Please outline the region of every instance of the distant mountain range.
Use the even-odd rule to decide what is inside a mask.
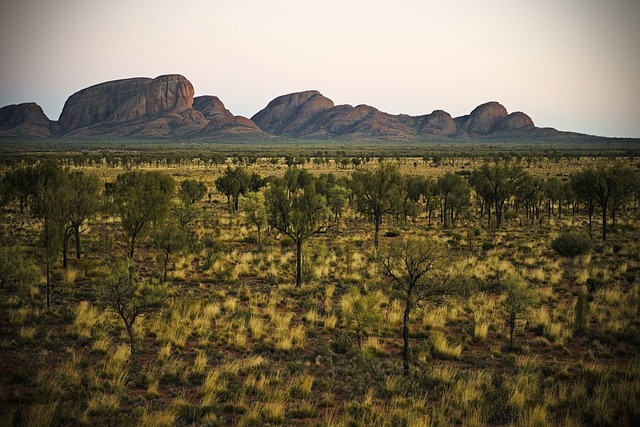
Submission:
[[[333,101],[314,90],[294,93],[277,97],[250,119],[232,114],[216,96],[194,96],[194,87],[184,76],[173,74],[150,78],[131,78],[102,83],[80,90],[68,98],[58,121],[49,120],[39,105],[32,103],[5,106],[0,109],[0,137],[85,137],[103,135],[122,137],[194,138],[212,138],[232,135],[281,136],[300,138],[313,138],[376,139],[406,141],[452,138],[465,140],[484,139],[568,140],[604,138],[537,127],[529,116],[522,112],[509,112],[499,102],[488,102],[477,107],[470,114],[454,118],[442,109],[420,116],[388,114],[368,105],[334,105]]]

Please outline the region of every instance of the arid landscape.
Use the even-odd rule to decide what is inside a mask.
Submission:
[[[148,149],[128,152],[111,143],[110,155],[75,141],[85,151],[47,150],[48,141],[31,142],[21,150],[8,149],[3,167],[0,266],[0,367],[2,425],[374,425],[378,426],[473,425],[632,425],[639,416],[640,376],[638,329],[640,320],[639,190],[637,157],[613,150],[607,155],[521,154],[531,149],[515,143],[508,146],[513,155],[484,146],[480,155],[452,155],[431,144],[432,155],[388,157],[373,143],[354,145],[378,155],[351,155],[346,152],[295,154],[304,151],[304,142],[277,147],[284,155],[229,156],[220,154],[193,156],[193,147],[165,142],[137,142]],[[259,145],[238,145],[233,150],[266,150]]]

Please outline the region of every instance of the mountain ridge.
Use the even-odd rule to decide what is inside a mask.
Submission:
[[[221,138],[232,135],[248,135],[260,137],[289,137],[305,139],[344,139],[365,138],[395,141],[413,141],[434,138],[465,140],[501,138],[559,140],[570,138],[609,138],[536,127],[532,119],[526,113],[518,111],[509,113],[503,105],[496,101],[489,101],[478,106],[465,116],[453,117],[445,110],[435,110],[430,113],[416,116],[385,113],[370,105],[337,105],[318,90],[307,90],[278,96],[250,118],[233,115],[218,97],[211,95],[195,96],[195,90],[190,81],[180,74],[166,74],[155,78],[139,77],[115,80],[96,84],[77,91],[68,98],[57,121],[50,120],[39,105],[32,102],[0,107],[0,138],[23,137],[60,138],[100,136],[169,138]]]

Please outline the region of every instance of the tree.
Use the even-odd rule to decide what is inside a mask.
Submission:
[[[313,235],[324,232],[328,229],[326,209],[326,199],[317,193],[313,181],[309,182],[303,189],[294,193],[287,197],[287,191],[284,180],[276,179],[271,184],[266,194],[265,199],[267,218],[269,225],[291,238],[296,243],[296,286],[300,287],[301,281],[303,243]]]
[[[359,348],[362,349],[362,338],[367,335],[368,331],[376,326],[381,321],[382,317],[379,308],[382,299],[380,294],[371,292],[362,294],[357,287],[351,287],[348,292],[341,300],[342,313],[347,327],[352,328],[356,335]]]
[[[338,225],[344,207],[348,202],[351,190],[347,188],[340,185],[334,185],[329,189],[327,197],[327,202],[334,216],[334,221]]]
[[[100,186],[98,177],[94,175],[85,175],[83,172],[78,171],[70,173],[68,181],[70,194],[69,197],[70,206],[68,222],[68,227],[72,229],[75,237],[76,251],[76,258],[80,260],[81,254],[81,248],[80,237],[82,224],[89,218],[98,212],[102,206],[102,200],[100,194]]]
[[[13,201],[17,198],[19,202],[20,213],[24,213],[24,210],[28,208],[30,198],[35,195],[37,182],[37,177],[36,168],[29,166],[23,166],[7,171],[2,178],[2,199],[3,205]]]
[[[399,171],[398,165],[389,163],[381,163],[375,171],[363,170],[354,171],[352,177],[352,189],[355,195],[356,209],[363,214],[372,216],[374,223],[374,246],[378,249],[379,237],[379,231],[384,213],[395,213],[398,206],[402,206],[402,202],[404,198],[405,187],[403,178]]]
[[[250,192],[244,197],[242,205],[248,225],[257,227],[257,242],[259,247],[261,247],[261,230],[267,225],[267,214],[265,204],[265,198],[263,194],[259,192]]]
[[[160,172],[154,171],[149,172],[131,171],[118,175],[113,186],[113,199],[115,208],[121,219],[122,226],[128,241],[128,257],[133,260],[137,240],[146,230],[150,223],[159,221],[165,216],[169,209],[175,186],[173,178]]]
[[[496,221],[496,228],[500,228],[502,223],[502,216],[505,204],[507,200],[516,194],[516,190],[524,174],[522,168],[517,165],[511,165],[505,161],[501,161],[490,164],[485,163],[476,171],[471,175],[471,183],[475,190],[477,195],[484,200],[488,215],[489,227],[491,227],[491,216],[490,209],[493,204]]]
[[[442,209],[443,227],[446,229],[455,224],[455,220],[460,211],[470,205],[470,193],[469,188],[465,180],[460,175],[448,172],[437,180],[436,187],[442,199]]]
[[[409,238],[388,248],[382,259],[382,264],[384,271],[389,278],[391,287],[404,304],[403,327],[402,333],[403,339],[403,375],[409,375],[410,361],[409,329],[411,312],[418,306],[428,302],[434,303],[440,301],[442,297],[453,294],[459,290],[461,284],[459,275],[454,275],[452,271],[447,271],[445,261],[439,245],[422,238]]]
[[[154,246],[162,252],[163,258],[163,272],[162,279],[163,283],[166,282],[168,267],[171,255],[184,249],[187,245],[188,241],[188,237],[185,230],[176,220],[168,219],[158,224],[152,234],[152,241]]]
[[[16,247],[0,246],[0,291],[20,296],[25,295],[31,285],[35,284],[40,276],[40,272],[35,264],[22,256],[20,249]],[[0,304],[1,308],[5,304]]]
[[[215,184],[217,190],[226,196],[228,201],[230,214],[235,214],[239,207],[239,195],[247,193],[251,178],[243,168],[238,166],[234,168],[228,165],[224,173],[224,174],[216,179]]]
[[[615,227],[615,222],[616,214],[621,205],[633,194],[635,181],[635,172],[620,163],[617,163],[609,167],[601,163],[594,168],[586,168],[572,177],[573,184],[576,195],[587,204],[587,208],[590,212],[590,231],[591,229],[591,213],[595,204],[599,205],[601,209],[602,219],[602,237],[605,241],[607,237],[607,218],[609,213],[613,221],[612,227]]]
[[[596,180],[597,179],[594,168],[586,168],[577,173],[571,175],[570,178],[571,188],[577,201],[583,203],[587,211],[588,217],[588,229],[590,236],[592,233],[592,221],[597,201],[594,189]]]
[[[183,180],[178,191],[178,195],[180,200],[184,206],[190,206],[196,203],[202,199],[207,192],[207,188],[204,183],[193,180]]]
[[[34,216],[43,220],[43,227],[41,237],[41,246],[44,253],[46,272],[46,294],[47,308],[50,309],[50,299],[52,287],[51,270],[56,256],[60,253],[68,215],[69,202],[67,198],[68,194],[66,190],[66,172],[56,162],[46,162],[39,165],[35,171],[36,181],[34,195],[34,203],[33,210]]]
[[[167,297],[166,290],[160,284],[150,281],[140,280],[131,273],[132,266],[130,260],[126,262],[119,262],[112,268],[112,274],[107,277],[100,283],[99,292],[100,301],[106,308],[116,313],[123,321],[129,340],[132,358],[135,364],[136,346],[135,337],[133,328],[136,321],[144,315],[155,313],[163,307]]]
[[[506,297],[502,304],[503,309],[509,329],[509,348],[513,350],[515,334],[515,329],[519,321],[523,319],[530,307],[535,301],[535,293],[521,277],[514,275],[509,275],[502,282],[505,289]]]
[[[562,203],[565,198],[565,188],[562,182],[556,177],[551,177],[545,182],[544,187],[544,191],[546,196],[548,200],[548,218],[550,219],[554,209],[554,205],[557,201],[558,205],[558,218],[561,218],[562,212]]]

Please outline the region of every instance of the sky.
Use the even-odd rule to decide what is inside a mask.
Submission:
[[[108,0],[2,0],[0,8],[0,106],[36,101],[53,121],[57,119],[68,96],[82,89],[101,82],[132,77],[154,77],[164,74],[182,74],[193,83],[197,95],[217,95],[234,114],[251,117],[276,96],[314,88],[338,104],[367,104],[392,114],[422,115],[441,108],[455,117],[469,113],[478,104],[498,100],[509,112],[524,111],[538,126],[611,137],[640,137],[640,1],[636,0],[394,0],[223,0]]]

